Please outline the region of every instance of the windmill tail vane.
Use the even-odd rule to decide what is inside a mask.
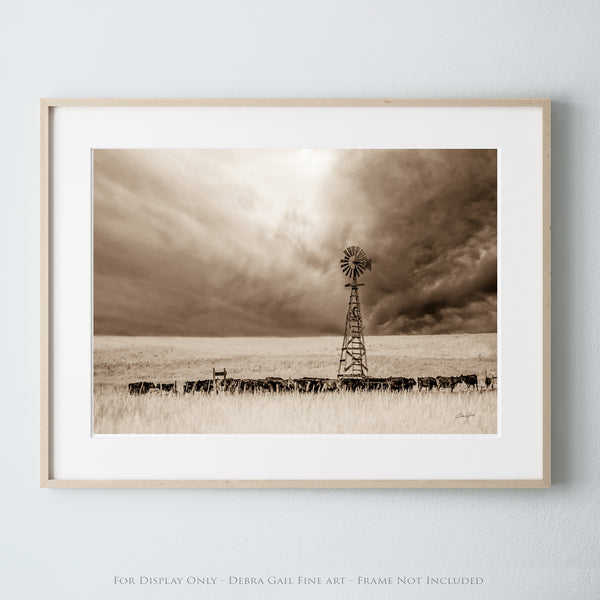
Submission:
[[[361,312],[358,287],[365,284],[358,284],[358,278],[367,270],[372,270],[372,259],[368,259],[364,250],[356,246],[350,246],[344,250],[340,265],[343,272],[352,281],[345,286],[351,288],[345,327],[344,338],[340,358],[338,373],[338,378],[361,378],[368,377],[368,372],[366,352],[364,341],[364,329]]]

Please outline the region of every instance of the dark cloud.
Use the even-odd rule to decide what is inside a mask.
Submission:
[[[497,253],[496,150],[101,150],[94,153],[94,243],[95,331],[100,334],[233,336],[242,335],[312,335],[339,334],[343,329],[348,290],[338,264],[341,252],[349,244],[360,245],[373,259],[373,271],[365,273],[361,296],[368,334],[483,332],[496,331],[496,277]]]

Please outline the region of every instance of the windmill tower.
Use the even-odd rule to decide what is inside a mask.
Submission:
[[[358,277],[366,270],[371,270],[371,259],[367,258],[365,251],[356,246],[350,246],[344,250],[343,257],[340,262],[343,273],[352,280],[345,286],[351,288],[343,342],[338,372],[338,378],[360,378],[368,376],[368,372],[365,347],[364,343],[363,326],[359,300],[358,287],[365,284],[358,284]]]

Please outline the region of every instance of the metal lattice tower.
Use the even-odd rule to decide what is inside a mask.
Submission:
[[[358,291],[358,287],[365,284],[358,284],[358,277],[366,270],[371,270],[371,259],[367,259],[365,251],[356,246],[352,246],[345,249],[343,257],[340,262],[344,274],[353,280],[345,286],[351,288],[343,342],[338,372],[338,378],[360,378],[368,376],[368,371],[365,344],[364,345],[363,325]]]

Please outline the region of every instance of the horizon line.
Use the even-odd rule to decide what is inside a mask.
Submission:
[[[305,335],[225,335],[218,336],[212,335],[188,335],[166,334],[125,334],[103,333],[92,333],[93,337],[149,337],[156,338],[160,337],[183,338],[231,339],[242,338],[305,338],[344,337],[343,333],[339,334]],[[426,337],[452,335],[487,335],[498,334],[497,329],[496,331],[464,332],[431,333],[426,334],[420,333],[371,334],[366,334],[363,336],[367,338],[378,337]]]

